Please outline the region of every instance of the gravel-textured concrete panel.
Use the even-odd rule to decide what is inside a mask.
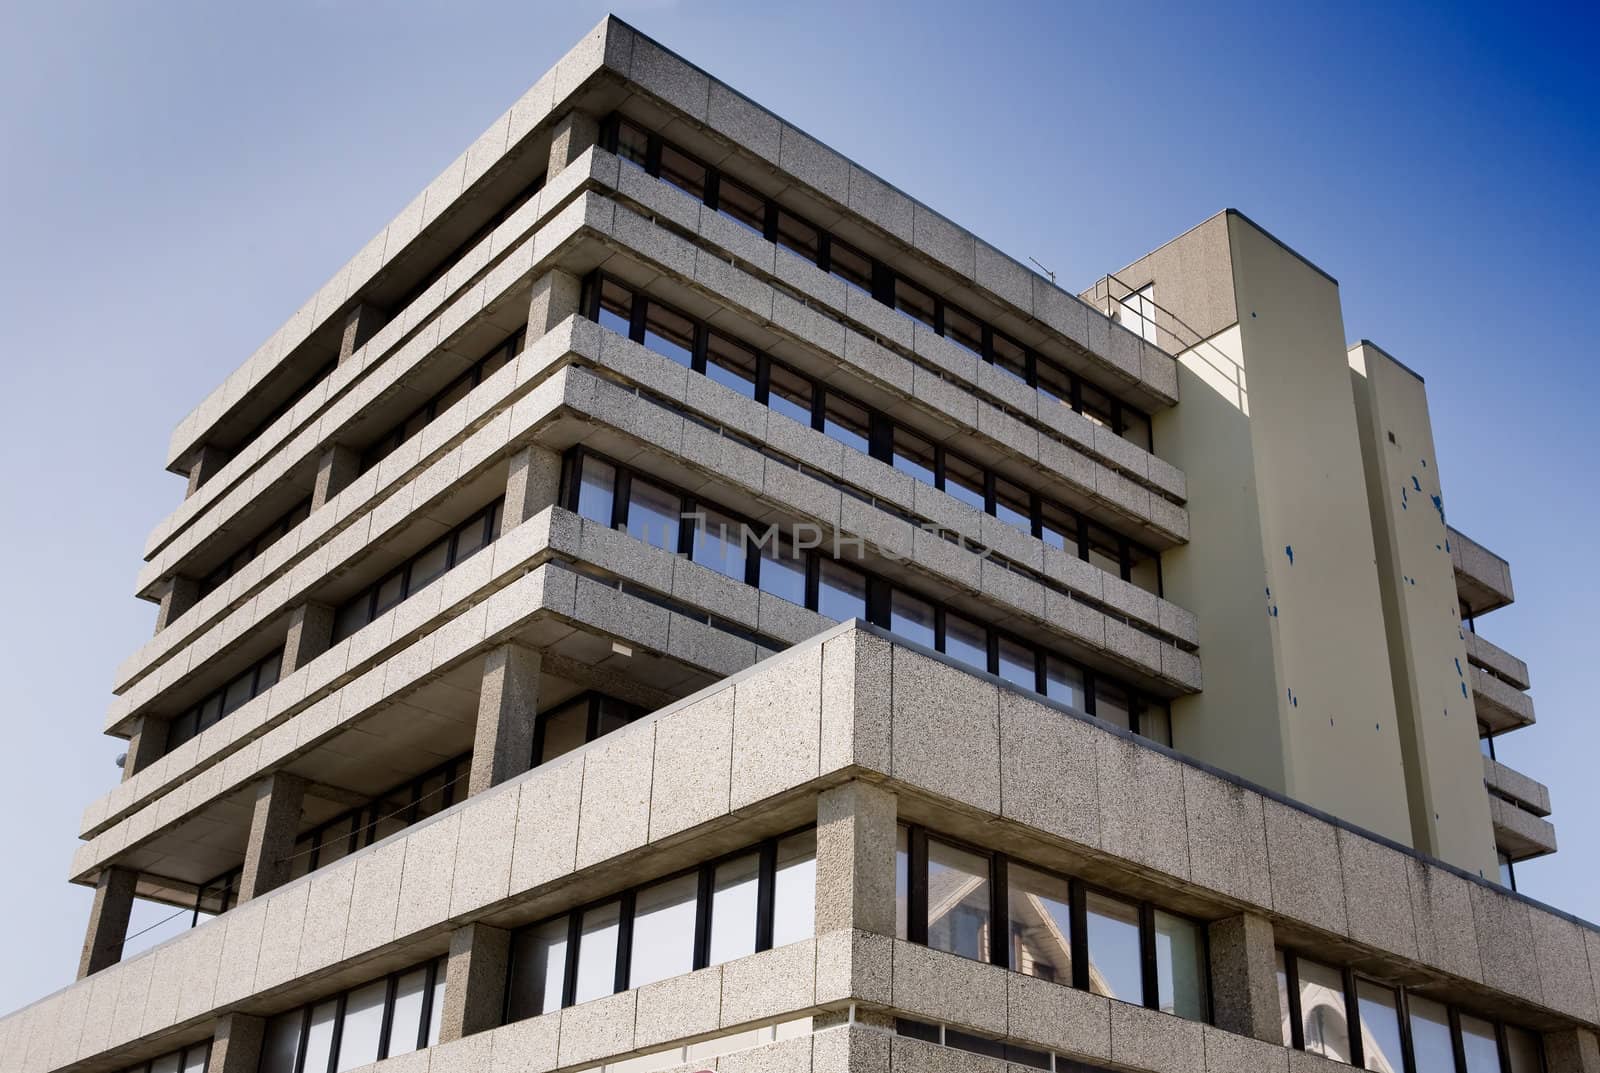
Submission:
[[[820,934],[816,941],[816,966],[815,999],[819,1005],[851,999],[885,1006],[891,1005],[893,1000],[892,963],[895,940],[888,936],[852,929],[840,929]]]
[[[263,899],[238,906],[206,926],[227,928],[222,947],[222,958],[213,997],[214,1005],[223,1005],[241,1000],[254,992],[254,981],[267,913],[267,901]]]
[[[295,978],[310,889],[310,883],[300,882],[269,895],[261,948],[257,964],[253,990],[260,992]]]
[[[842,1026],[813,1032],[812,1038],[812,1070],[816,1073],[882,1073],[890,1068],[890,1054],[894,1037],[881,1032],[865,1028]]]
[[[1347,934],[1348,927],[1343,888],[1338,880],[1339,860],[1336,828],[1271,799],[1264,799],[1264,808],[1269,870],[1273,910],[1337,934]]]
[[[705,823],[728,813],[733,754],[734,688],[727,688],[657,722],[649,824],[651,842]]]
[[[1476,884],[1470,884],[1473,917],[1485,982],[1491,982],[1496,989],[1537,1002],[1543,1001],[1538,962],[1530,953],[1535,949],[1529,908],[1526,904]]]
[[[1176,760],[1112,734],[1100,734],[1096,739],[1097,779],[1100,801],[1100,846],[1108,852],[1187,880],[1190,874],[1182,766]]]
[[[1584,940],[1586,930],[1562,918],[1537,910],[1530,910],[1529,915],[1535,956],[1545,1005],[1593,1024],[1600,1020],[1588,955]]]
[[[990,683],[904,648],[893,649],[893,741],[892,772],[894,776],[992,813],[1000,811],[998,688]]]
[[[1118,1001],[1110,1001],[1112,1060],[1117,1064],[1160,1073],[1193,1073],[1204,1068],[1203,1026],[1199,1023]]]
[[[603,740],[585,754],[582,797],[577,840],[576,867],[584,868],[647,842],[655,727],[647,723]]]
[[[734,687],[733,747],[731,808],[738,809],[818,775],[820,762],[821,678],[821,648],[815,647],[769,663],[762,672],[745,678]]]
[[[491,1063],[493,1042],[493,1033],[479,1033],[436,1045],[431,1050],[428,1073],[487,1073]]]
[[[406,935],[447,917],[454,872],[456,846],[461,825],[461,812],[456,812],[407,834],[395,930],[397,935]]]
[[[343,956],[349,958],[386,944],[393,939],[406,851],[406,841],[404,837],[394,839],[362,856],[356,863]]]
[[[1475,981],[1482,981],[1483,975],[1472,909],[1470,882],[1436,867],[1413,859],[1408,862],[1409,891],[1421,960],[1453,974]]]
[[[1003,1060],[958,1049],[945,1047],[904,1036],[894,1036],[891,1045],[891,1068],[897,1073],[1007,1073],[1010,1068]]]
[[[544,1073],[556,1067],[561,1014],[558,1012],[510,1023],[487,1034],[491,1039],[491,1051],[489,1073]]]
[[[804,940],[728,962],[723,967],[723,997],[720,1018],[722,1027],[730,1027],[807,1009],[814,1001],[816,946],[815,940]]]
[[[716,1060],[717,1073],[807,1073],[811,1068],[812,1040],[810,1036],[799,1036],[730,1053]]]
[[[643,1049],[701,1034],[715,1032],[719,1027],[722,996],[722,970],[719,965],[644,986],[638,989],[634,1046]]]
[[[461,831],[457,841],[449,911],[452,916],[464,914],[506,897],[509,889],[509,877],[519,813],[519,786],[486,791],[471,802],[463,814]]]
[[[915,1016],[957,1024],[985,1032],[1003,1035],[1007,1030],[1007,972],[997,967],[904,941],[896,941],[893,955],[893,982],[895,1006]]]
[[[343,953],[358,861],[342,861],[314,872],[310,882],[304,925],[299,946],[299,959],[294,975],[303,976],[332,964],[340,959]]]
[[[890,790],[858,779],[822,791],[817,800],[815,927],[817,932],[854,928],[885,935],[893,935],[896,925],[896,874],[897,798]]]
[[[1110,1012],[1111,1000],[1066,986],[1017,973],[1007,973],[1008,1034],[1017,1040],[1035,1044],[1081,1059],[1108,1060],[1111,1056]]]
[[[1343,884],[1351,939],[1413,959],[1418,956],[1417,937],[1409,890],[1408,857],[1373,841],[1340,829],[1337,833],[1340,854],[1339,865]]]
[[[1271,891],[1268,871],[1263,800],[1260,795],[1193,768],[1185,767],[1183,773],[1185,809],[1192,881],[1260,907],[1271,907]]]
[[[166,943],[157,948],[151,956],[154,960],[143,1017],[139,1032],[146,1035],[165,1029],[172,1024],[182,984],[183,973],[187,966],[187,943]],[[74,992],[70,989],[55,996],[57,1023],[53,1025],[49,1044],[45,1049],[47,1055],[53,1052],[55,1034],[62,1029],[59,1018],[68,1005],[68,999]]]
[[[621,993],[573,1006],[562,1011],[557,1065],[564,1067],[625,1053],[633,1048],[637,991],[626,991]]]
[[[1206,1073],[1287,1073],[1289,1050],[1281,1045],[1265,1042],[1209,1026],[1203,1026],[1203,1042]]]
[[[1008,691],[999,691],[1001,790],[1001,814],[1007,818],[1092,848],[1100,845],[1100,795],[1097,776],[1096,741],[1103,733],[1088,725]]]

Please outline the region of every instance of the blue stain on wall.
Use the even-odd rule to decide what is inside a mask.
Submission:
[[[1294,553],[1291,545],[1286,545],[1285,550],[1286,554],[1291,565],[1294,563]]]
[[[1402,484],[1402,510],[1408,510],[1408,496],[1406,488]]]
[[[1460,683],[1461,692],[1464,698],[1469,698],[1467,687],[1464,681]]]
[[[1442,499],[1440,495],[1435,494],[1430,497],[1434,506],[1440,517],[1441,523],[1445,523],[1445,515],[1442,504]]]
[[[1459,677],[1464,677],[1462,667],[1459,658],[1455,658],[1454,663]]]
[[[1411,477],[1413,488],[1418,491],[1422,491],[1420,484],[1415,474]]]

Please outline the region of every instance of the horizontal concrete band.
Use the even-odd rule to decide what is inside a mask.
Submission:
[[[1485,782],[1489,787],[1514,799],[1535,815],[1546,816],[1550,814],[1551,808],[1548,788],[1541,783],[1489,757],[1482,757]]]
[[[1528,668],[1525,662],[1474,632],[1464,631],[1466,650],[1470,661],[1483,667],[1520,690],[1527,690],[1531,683]]]
[[[77,1062],[283,988],[309,974],[335,970],[352,983],[387,949],[394,965],[436,950],[424,943],[446,926],[476,919],[513,926],[607,892],[572,880],[577,871],[613,885],[617,861],[650,848],[680,853],[652,875],[689,863],[693,840],[716,830],[726,848],[760,823],[775,831],[806,803],[794,796],[854,775],[881,780],[900,796],[901,813],[955,834],[983,832],[989,844],[1027,846],[1027,858],[1052,867],[1066,860],[1167,891],[1162,897],[1218,917],[1247,907],[1268,916],[1281,936],[1333,939],[1352,952],[1439,982],[1591,1024],[1597,1019],[1591,959],[1600,962],[1600,932],[1205,772],[1162,751],[851,623],[737,673],[653,715],[221,916],[13,1015],[54,1041],[57,1025],[80,1022]],[[936,993],[917,1001],[899,989],[897,969],[890,1001],[925,1016],[998,1027],[998,1016],[937,1005],[961,1000]],[[938,972],[980,974],[948,994],[998,995],[990,967],[951,961]],[[554,566],[525,578],[524,599],[549,600]],[[899,963],[896,953],[859,958],[868,973]]]
[[[1493,730],[1504,730],[1536,722],[1532,698],[1504,681],[1472,665],[1469,669],[1470,686],[1478,720]]]
[[[909,252],[983,290],[991,298],[1073,340],[1087,356],[1120,375],[1131,377],[1154,399],[1177,400],[1176,363],[1172,357],[890,185],[614,19],[608,18],[592,31],[333,278],[174,431],[167,460],[170,467],[195,448],[249,390],[277,370],[284,358],[347,305],[384,267],[427,231],[428,226],[473,193],[475,183],[505,157],[517,152],[535,130],[563,110],[579,88],[601,73],[621,78],[683,114],[709,132],[756,155],[766,166],[907,245]]]
[[[1121,616],[1161,635],[1192,645],[1199,634],[1195,615],[916,480],[741,396],[586,321],[574,320],[550,333],[464,399],[458,416],[432,437],[418,437],[378,467],[376,480],[363,479],[321,510],[318,527],[327,543],[272,557],[269,565],[251,573],[258,588],[241,590],[230,610],[220,599],[194,609],[140,649],[151,662],[133,672],[123,696],[112,704],[106,726],[117,727],[214,657],[293,604],[305,592],[448,495],[452,482],[468,474],[458,456],[479,457],[479,470],[505,453],[499,449],[486,460],[477,442],[491,416],[576,358],[621,379],[649,388],[667,404],[715,422],[763,448],[762,454],[686,420],[673,425],[686,460],[719,474],[740,476],[745,491],[773,496],[762,458],[779,452],[875,503],[802,479],[792,466],[786,474],[789,506],[796,517],[813,514],[819,501],[826,504],[817,520],[829,528],[857,533],[912,558],[917,537],[916,559],[944,560],[946,573],[977,592],[993,587],[979,581],[980,565],[1024,607],[1042,608],[1051,590],[1003,568],[999,560],[982,561],[961,546],[915,530],[909,516],[962,537],[1110,612],[1104,620],[1115,633]],[[1045,617],[1074,623],[1079,639],[1098,649],[1106,646],[1100,617],[1084,621],[1085,609],[1075,607],[1070,615]],[[1189,653],[1174,650],[1165,669],[1190,685],[1198,684],[1198,661]],[[539,414],[504,432],[507,441],[517,441]],[[1162,663],[1152,647],[1146,665],[1161,674]],[[1132,639],[1129,646],[1160,644],[1161,638]],[[808,485],[812,491],[797,500],[794,494]],[[304,541],[285,538],[285,547]]]
[[[1497,848],[1515,861],[1555,852],[1558,848],[1555,828],[1551,822],[1512,803],[1491,795],[1489,803]]]
[[[1166,492],[1184,485],[1182,473],[1063,406],[1041,402],[1036,391],[1014,382],[925,328],[914,335],[909,321],[874,301],[859,307],[879,325],[874,335],[891,339],[903,334],[905,350],[937,355],[936,374],[836,321],[793,301],[784,292],[717,261],[706,261],[693,244],[622,209],[605,236],[707,287],[709,275],[719,276],[711,292],[721,297],[743,296],[739,303],[762,323],[819,350],[832,362],[859,371],[869,382],[926,407],[938,418],[951,418],[976,438],[1018,458],[1048,481],[1107,504],[1116,514],[1153,529],[1163,542],[1187,539],[1188,516],[1181,507],[1143,488],[1141,481]],[[188,531],[141,571],[138,590],[145,593],[268,486],[311,459],[361,417],[361,409],[402,383],[405,375],[470,327],[469,317],[494,308],[508,292],[545,267],[578,216],[564,212],[538,235],[545,255],[530,267],[521,249],[512,254],[464,298],[440,315],[448,330],[427,328],[322,416],[314,436],[299,435],[281,457],[264,448],[252,479],[228,496],[209,525]],[[618,165],[611,155],[592,149],[561,175],[565,193],[549,189],[542,194],[567,199],[580,172],[615,183]],[[795,265],[788,282],[843,303],[844,284],[785,253]],[[955,386],[951,378],[990,391],[1023,416],[1036,417],[1046,432],[1037,431]],[[722,227],[733,227],[725,218],[712,214]]]

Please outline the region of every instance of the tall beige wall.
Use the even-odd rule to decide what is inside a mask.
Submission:
[[[1387,642],[1416,847],[1452,863],[1492,878],[1498,870],[1487,795],[1484,790],[1465,651],[1443,511],[1442,486],[1423,381],[1378,348],[1364,342],[1349,350],[1350,379],[1360,426],[1370,512],[1387,627]]]

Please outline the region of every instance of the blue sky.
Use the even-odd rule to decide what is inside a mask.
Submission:
[[[1019,258],[1036,257],[1076,290],[1225,207],[1238,207],[1340,280],[1348,337],[1370,337],[1427,378],[1451,521],[1513,562],[1518,602],[1481,623],[1481,633],[1531,663],[1540,724],[1503,741],[1501,758],[1551,786],[1562,853],[1520,870],[1524,892],[1600,920],[1595,749],[1593,570],[1600,451],[1591,432],[1600,385],[1589,334],[1600,285],[1595,201],[1600,185],[1595,21],[1580,9],[1377,5],[1140,5],[1135,16],[1101,5],[787,5],[652,3],[616,7],[623,18]],[[113,784],[119,743],[98,737],[113,668],[150,634],[154,609],[130,597],[145,533],[182,499],[182,482],[160,469],[171,427],[606,11],[599,4],[62,3],[0,9],[0,203],[6,212],[0,286],[1,499],[11,522],[0,531],[14,596],[0,647],[8,736],[0,757],[0,822],[11,867],[0,906],[12,926],[0,1011],[71,980],[90,894],[64,882],[82,807]]]

